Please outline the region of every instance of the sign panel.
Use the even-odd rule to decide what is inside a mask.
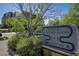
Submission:
[[[45,27],[42,32],[43,34],[43,44],[49,47],[53,48],[67,52],[71,53],[75,53],[77,49],[77,44],[78,38],[77,40],[78,36],[78,31],[77,33],[78,30],[76,26],[72,25],[65,25],[63,26],[55,26]]]

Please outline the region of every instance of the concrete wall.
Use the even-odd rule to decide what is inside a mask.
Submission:
[[[14,32],[9,32],[5,33],[2,33],[2,37],[5,37],[3,36],[10,38],[14,35],[16,35],[16,33]]]

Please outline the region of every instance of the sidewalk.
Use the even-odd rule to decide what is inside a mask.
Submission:
[[[8,40],[3,40],[1,41],[0,42],[0,56],[9,56],[8,51],[8,46],[7,48]]]

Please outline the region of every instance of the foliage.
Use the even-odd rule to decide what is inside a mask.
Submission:
[[[74,24],[78,26],[79,26],[79,4],[71,4],[71,8],[70,9],[69,14],[65,15],[63,19],[61,21],[60,19],[60,24],[63,24],[61,25],[66,24]]]
[[[9,39],[8,44],[9,49],[13,50],[11,51],[17,51],[15,52],[19,55],[24,55],[22,56],[27,55],[41,55],[41,37],[37,36],[32,36],[28,37],[28,32],[27,34],[24,30],[24,32],[20,32],[15,35],[17,36],[11,36],[13,37]]]
[[[19,18],[10,18],[6,19],[3,23],[3,27],[6,28],[10,28],[12,30],[10,31],[17,32],[25,30],[25,29],[24,25],[27,24],[27,20],[22,17],[17,17]]]
[[[7,37],[3,36],[5,37],[0,37],[0,40],[7,40],[9,38]]]
[[[60,22],[60,24],[74,24],[78,26],[79,26],[79,16],[72,16],[68,15],[64,17]]]
[[[12,28],[12,30],[11,31],[15,31],[16,33],[17,31],[22,31],[25,30],[25,28],[24,25],[26,25],[26,27],[27,29],[26,30],[28,30],[28,32],[31,32],[31,31],[39,31],[46,25],[44,25],[44,19],[50,18],[54,16],[55,17],[54,15],[55,15],[54,13],[57,13],[57,12],[55,12],[56,10],[53,9],[56,6],[56,4],[48,4],[48,3],[44,3],[44,4],[42,3],[41,4],[38,3],[37,4],[31,4],[30,3],[26,5],[26,4],[21,4],[20,2],[19,4],[16,5],[21,12],[21,13],[18,13],[17,17],[10,17],[8,16],[6,17],[6,15],[4,14],[3,19],[2,20],[7,19],[1,23],[2,23],[4,28]],[[15,13],[12,12],[8,12],[8,15],[10,13],[12,14],[12,13],[15,14]],[[29,7],[29,8],[26,8],[26,7]],[[27,16],[30,16],[27,18]],[[13,21],[11,19],[14,19]],[[18,18],[18,21],[17,21]],[[7,13],[6,13],[7,14]],[[9,20],[8,20],[9,19]],[[16,19],[16,20],[15,19]],[[11,21],[10,20],[11,20]],[[14,23],[15,22],[15,23]],[[12,24],[11,24],[12,23]]]
[[[11,31],[16,32],[22,31],[25,30],[24,25],[19,22],[17,23],[16,24],[14,27],[12,27]]]
[[[49,20],[48,24],[46,25],[48,26],[52,26],[59,25],[59,20],[55,19],[56,20]]]
[[[26,5],[30,8],[26,9],[25,10],[23,4],[18,4],[19,8],[21,12],[21,14],[19,14],[17,18],[10,18],[9,22],[7,18],[7,21],[5,21],[6,23],[3,24],[6,24],[7,22],[7,26],[7,27],[11,27],[13,29],[11,30],[16,32],[21,31],[19,32],[26,30],[26,32],[24,33],[19,33],[15,36],[17,37],[11,38],[11,40],[10,40],[8,45],[10,46],[8,47],[12,49],[15,48],[17,53],[17,54],[22,55],[41,55],[41,38],[37,36],[29,35],[31,32],[36,32],[41,31],[44,26],[45,26],[44,21],[44,19],[49,18],[48,16],[49,16],[51,12],[52,15],[53,10],[55,12],[52,7],[54,6],[51,7],[51,4],[46,4],[48,3],[42,4],[38,4],[40,3],[36,4],[30,4]],[[28,14],[29,18],[26,17]],[[51,10],[50,12],[49,14],[49,10]],[[31,17],[34,16],[36,17]],[[10,43],[11,45],[9,45]],[[14,20],[11,20],[12,19]]]
[[[18,42],[17,47],[17,54],[25,56],[25,55],[30,56],[37,55],[41,55],[41,43],[39,38],[35,36],[31,36],[33,37],[29,37],[23,38],[25,37],[21,38],[22,39]]]
[[[49,3],[51,4],[47,3],[42,3],[38,4],[40,3],[34,4],[29,4],[31,3],[27,4],[22,4],[20,3],[16,5],[20,6],[19,7],[19,9],[24,16],[26,18],[27,18],[26,15],[27,17],[27,12],[29,12],[29,16],[30,15],[28,19],[27,29],[29,33],[33,31],[34,33],[34,31],[38,32],[36,31],[41,31],[41,29],[45,26],[44,21],[46,19],[52,18],[56,18],[55,15],[57,13],[58,13],[57,15],[61,14],[59,12],[58,14],[59,11],[53,8],[57,5],[55,4],[53,4]],[[31,17],[34,15],[36,17]],[[30,8],[25,8],[28,7]],[[25,7],[25,5],[26,5],[26,6]],[[56,21],[56,23],[57,23],[57,22]]]
[[[18,41],[18,37],[16,37],[16,35],[12,36],[8,41],[8,48],[12,50],[12,51],[16,50],[16,45],[19,40]]]

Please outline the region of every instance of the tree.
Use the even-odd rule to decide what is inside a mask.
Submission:
[[[11,31],[16,32],[25,30],[25,27],[24,26],[25,24],[27,24],[27,20],[20,13],[16,19],[16,17],[10,17],[9,16],[5,18],[4,16],[4,19],[1,19],[4,20],[2,23],[3,24],[3,28],[8,28],[11,29]],[[9,18],[8,18],[9,17]]]
[[[16,12],[8,12],[4,13],[4,14],[2,18],[2,24],[7,18],[11,18],[16,17]]]
[[[52,26],[59,25],[59,20],[57,19],[53,20],[49,20],[48,24],[46,25],[48,26]]]
[[[17,52],[21,55],[25,55],[23,54],[28,55],[39,55],[39,51],[41,51],[40,47],[41,49],[40,43],[41,45],[41,37],[39,36],[35,36],[30,33],[32,32],[36,32],[41,31],[41,29],[45,26],[44,21],[46,18],[50,18],[49,15],[47,15],[49,12],[49,10],[52,10],[50,13],[53,14],[51,13],[56,11],[53,11],[51,6],[51,4],[27,4],[26,6],[26,3],[24,8],[24,4],[18,4],[19,8],[20,12],[21,10],[21,15],[23,15],[24,19],[28,20],[27,21],[26,25],[23,21],[21,21],[25,24],[27,32],[27,34],[25,31],[23,35],[23,32],[20,32],[19,34],[18,33],[16,37],[18,37],[19,41],[17,42],[20,42],[14,45],[17,47],[12,46],[15,44],[11,45],[13,49],[14,48],[15,48]],[[12,44],[12,42],[15,43],[16,42],[16,38],[15,40],[13,38],[11,42]],[[28,18],[25,16],[29,15],[29,17]],[[22,20],[18,18],[19,22],[20,21]],[[21,36],[19,38],[18,35],[19,35]],[[29,52],[28,50],[29,48]]]
[[[64,17],[61,21],[60,19],[60,24],[76,24],[74,25],[79,26],[79,4],[71,4],[70,9],[68,14],[64,16]]]
[[[29,16],[31,16],[26,20],[28,20],[28,24],[25,25],[27,25],[27,29],[29,33],[29,34],[34,31],[41,31],[41,29],[46,25],[44,23],[45,19],[49,19],[55,17],[54,15],[56,15],[54,13],[60,12],[54,9],[54,8],[56,4],[53,4],[49,3],[51,4],[46,3],[42,3],[32,4],[28,3],[30,4],[24,4],[20,3],[18,4],[17,5],[19,10],[21,11],[25,18],[28,18],[26,17],[27,13],[28,12],[29,12]],[[35,15],[35,17],[32,16]],[[33,18],[32,19],[32,17],[33,17]]]

